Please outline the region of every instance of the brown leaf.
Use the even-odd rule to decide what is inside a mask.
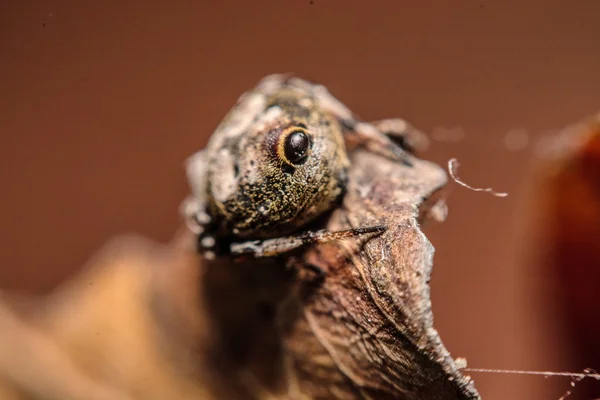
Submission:
[[[250,262],[244,265],[215,262],[209,266],[204,284],[209,297],[206,303],[219,323],[219,335],[225,342],[221,348],[234,349],[236,356],[220,354],[232,364],[243,365],[256,380],[256,384],[277,397],[328,399],[474,399],[479,397],[471,382],[461,375],[434,328],[428,285],[434,249],[419,228],[419,220],[432,209],[444,207],[443,199],[436,198],[448,178],[439,166],[418,159],[412,169],[360,150],[354,154],[349,188],[343,206],[332,214],[326,227],[331,230],[385,224],[389,229],[379,237],[360,240],[353,239],[315,246],[289,260],[298,273],[296,278],[287,276],[282,266],[286,259]],[[323,280],[310,271],[319,269],[326,273]],[[271,316],[274,322],[271,328],[267,322]],[[266,315],[260,319],[261,308]]]
[[[349,189],[343,205],[323,222],[332,229],[386,224],[389,229],[378,237],[352,239],[316,246],[280,258],[256,260],[240,263],[225,258],[207,262],[195,253],[192,234],[185,232],[167,247],[139,237],[124,237],[113,240],[79,274],[49,296],[29,303],[26,312],[13,307],[0,314],[0,352],[9,356],[0,366],[0,393],[6,399],[50,398],[55,394],[66,400],[81,398],[80,393],[99,398],[113,392],[125,398],[149,400],[186,399],[478,399],[472,383],[462,376],[432,326],[428,283],[434,249],[419,228],[419,222],[429,216],[443,217],[444,204],[441,189],[448,179],[441,167],[417,159],[412,169],[360,150],[354,153]]]
[[[408,168],[361,151],[354,156],[351,184],[342,209],[334,214],[329,224],[330,230],[384,224],[389,229],[381,236],[359,243],[348,241],[319,246],[307,252],[303,260],[325,270],[328,275],[319,288],[300,300],[302,317],[297,330],[286,342],[298,368],[296,377],[300,387],[315,397],[332,398],[329,393],[339,393],[339,398],[378,398],[434,399],[477,398],[476,390],[459,372],[432,325],[433,319],[428,285],[434,249],[419,228],[417,207],[427,198],[442,188],[446,181],[446,175],[438,166],[424,161],[417,161],[414,168]],[[316,370],[326,377],[320,388],[314,386]],[[306,355],[306,347],[319,347],[318,354]]]

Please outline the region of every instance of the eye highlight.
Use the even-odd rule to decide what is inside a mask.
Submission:
[[[304,128],[296,126],[287,129],[280,135],[278,147],[278,157],[288,164],[293,165],[299,165],[306,159],[309,154],[311,145],[311,141],[309,136]]]

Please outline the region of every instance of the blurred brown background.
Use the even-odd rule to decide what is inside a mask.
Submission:
[[[471,367],[523,369],[561,369],[580,368],[569,359],[570,345],[552,295],[554,280],[547,271],[533,261],[535,190],[529,172],[535,164],[536,144],[549,134],[600,109],[600,1],[421,2],[385,1],[216,1],[130,2],[60,1],[4,2],[0,8],[0,219],[2,223],[0,254],[0,287],[14,289],[47,290],[81,266],[100,245],[119,232],[136,231],[165,242],[181,224],[177,207],[187,192],[183,168],[184,158],[203,146],[214,128],[239,95],[264,75],[275,72],[294,72],[323,84],[365,120],[400,116],[437,138],[463,132],[461,141],[436,140],[426,157],[443,164],[453,156],[461,161],[460,176],[468,182],[510,193],[502,199],[456,187],[449,201],[450,213],[447,222],[425,229],[437,250],[431,286],[436,325],[452,355],[466,357]],[[473,374],[485,399],[555,399],[568,387],[568,380]],[[510,129],[526,129],[528,141],[516,150],[506,141]]]

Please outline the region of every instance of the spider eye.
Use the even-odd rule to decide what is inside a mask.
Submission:
[[[283,147],[285,157],[290,163],[295,164],[300,164],[308,155],[308,151],[310,147],[310,139],[304,131],[300,130],[294,130],[285,137]]]

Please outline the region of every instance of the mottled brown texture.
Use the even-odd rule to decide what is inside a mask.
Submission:
[[[374,125],[361,121],[323,86],[290,74],[271,74],[263,78],[250,90],[243,93],[212,135],[206,147],[190,157],[187,163],[187,178],[193,193],[183,202],[182,210],[191,230],[200,235],[199,246],[208,258],[214,258],[215,248],[221,247],[224,254],[235,253],[234,247],[244,247],[258,256],[267,253],[278,254],[298,240],[299,230],[306,229],[306,225],[338,205],[347,187],[349,162],[345,142],[351,138],[353,143],[376,153],[411,166],[409,154],[390,137],[402,140],[407,136],[419,137],[412,127],[401,119],[377,122],[385,127],[385,131],[378,130]],[[286,154],[293,155],[287,139],[297,135],[304,140],[300,159],[293,161]],[[268,251],[265,243],[255,239],[274,238],[284,245],[274,246]],[[406,143],[419,144],[419,140],[406,139]]]
[[[184,214],[195,220],[209,222],[199,224],[199,229],[203,234],[221,238],[234,236],[236,241],[280,236],[294,232],[307,223],[332,208],[342,194],[347,178],[349,162],[343,143],[342,130],[334,116],[322,107],[312,91],[312,85],[302,81],[295,85],[289,82],[292,77],[273,75],[264,78],[253,88],[243,94],[212,135],[205,149],[190,159],[188,170],[188,179],[193,193],[185,205],[192,208]],[[284,148],[286,135],[300,129],[312,138],[311,154],[296,165],[286,158]]]

